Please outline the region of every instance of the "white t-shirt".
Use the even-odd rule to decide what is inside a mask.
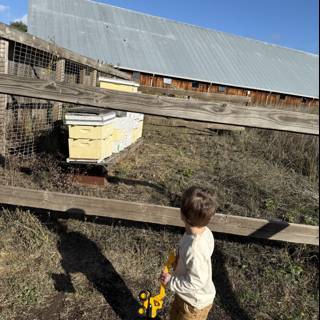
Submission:
[[[169,284],[169,288],[185,301],[197,309],[201,309],[213,303],[216,293],[215,287],[212,280],[212,267],[211,258],[214,248],[214,238],[212,233],[209,228],[206,227],[203,233],[195,235],[185,233],[180,242],[178,253],[178,260],[176,268],[173,275],[170,280]]]

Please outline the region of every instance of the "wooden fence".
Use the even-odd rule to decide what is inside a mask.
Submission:
[[[68,194],[45,191],[32,190],[15,187],[10,187],[2,186],[0,192],[0,203],[64,212],[74,214],[92,215],[106,217],[165,225],[178,226],[182,227],[183,224],[180,218],[180,212],[178,208],[168,207],[143,203],[139,203]],[[269,220],[221,214],[217,213],[214,217],[209,226],[212,231],[217,232],[273,240],[278,240],[295,243],[302,243],[306,244],[319,245],[319,228],[315,226],[292,224],[277,220]]]
[[[164,97],[155,97],[147,94],[133,93],[127,93],[97,88],[90,88],[78,85],[69,85],[52,81],[47,81],[36,79],[27,79],[15,76],[7,75],[0,75],[0,93],[28,97],[36,97],[41,99],[109,109],[133,112],[191,120],[259,128],[302,133],[315,135],[319,135],[319,119],[318,115],[293,112],[282,110],[252,107],[251,108],[225,103],[207,103],[200,101],[190,101],[183,99]]]

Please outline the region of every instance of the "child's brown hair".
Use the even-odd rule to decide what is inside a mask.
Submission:
[[[217,201],[215,196],[206,190],[198,187],[193,186],[186,190],[183,195],[181,202],[181,212],[185,220],[190,226],[199,227],[203,227],[208,225],[215,212],[217,208]]]

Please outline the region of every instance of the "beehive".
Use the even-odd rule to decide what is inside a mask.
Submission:
[[[142,135],[143,123],[143,119],[144,115],[142,114],[126,112],[120,112],[116,119],[114,120],[113,125],[113,153],[118,153],[137,141]],[[126,92],[137,92],[138,90],[139,84],[135,82],[131,81],[100,77],[99,79],[101,88]]]
[[[123,150],[131,144],[132,125],[131,120],[127,116],[125,117],[118,117],[114,120],[113,127],[113,153],[117,153]]]
[[[87,139],[69,139],[69,157],[72,159],[78,159],[97,160],[101,160],[112,155],[112,137],[104,139],[93,139],[95,140]]]
[[[143,114],[135,113],[128,113],[128,117],[132,119],[133,123],[133,126],[131,138],[132,143],[135,143],[138,139],[142,137],[143,129],[143,122],[144,116]]]
[[[138,139],[142,137],[143,129],[143,121],[139,121],[137,124],[137,126],[133,129],[132,138],[132,143],[136,142]]]
[[[76,108],[68,112],[65,116],[65,122],[69,128],[69,155],[70,159],[81,160],[101,160],[112,155],[113,149],[113,141],[112,137],[113,131],[113,123],[117,115],[112,111],[89,107],[91,108]]]
[[[119,91],[128,92],[137,92],[138,90],[139,84],[135,82],[126,80],[101,77],[99,77],[100,85],[101,88],[106,89]]]
[[[69,138],[80,139],[105,139],[113,134],[113,126],[111,122],[108,124],[101,126],[79,125],[69,125]]]

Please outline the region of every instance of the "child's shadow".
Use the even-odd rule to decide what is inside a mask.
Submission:
[[[110,262],[104,257],[99,248],[95,243],[79,232],[68,232],[67,227],[56,220],[47,225],[49,229],[57,234],[59,238],[57,246],[62,258],[61,263],[64,270],[64,274],[52,274],[56,290],[66,292],[75,292],[70,273],[81,273],[86,276],[91,285],[104,296],[105,300],[109,304],[120,319],[125,320],[132,320],[132,315],[136,314],[138,307],[138,302],[133,298],[132,294],[121,277],[116,271]]]
[[[214,266],[213,271],[213,280],[216,286],[217,292],[221,300],[221,304],[226,312],[230,315],[232,320],[250,320],[249,316],[241,307],[237,297],[236,296],[232,287],[231,281],[230,281],[226,267],[226,259],[224,254],[220,249],[216,247],[214,252],[213,265]]]

